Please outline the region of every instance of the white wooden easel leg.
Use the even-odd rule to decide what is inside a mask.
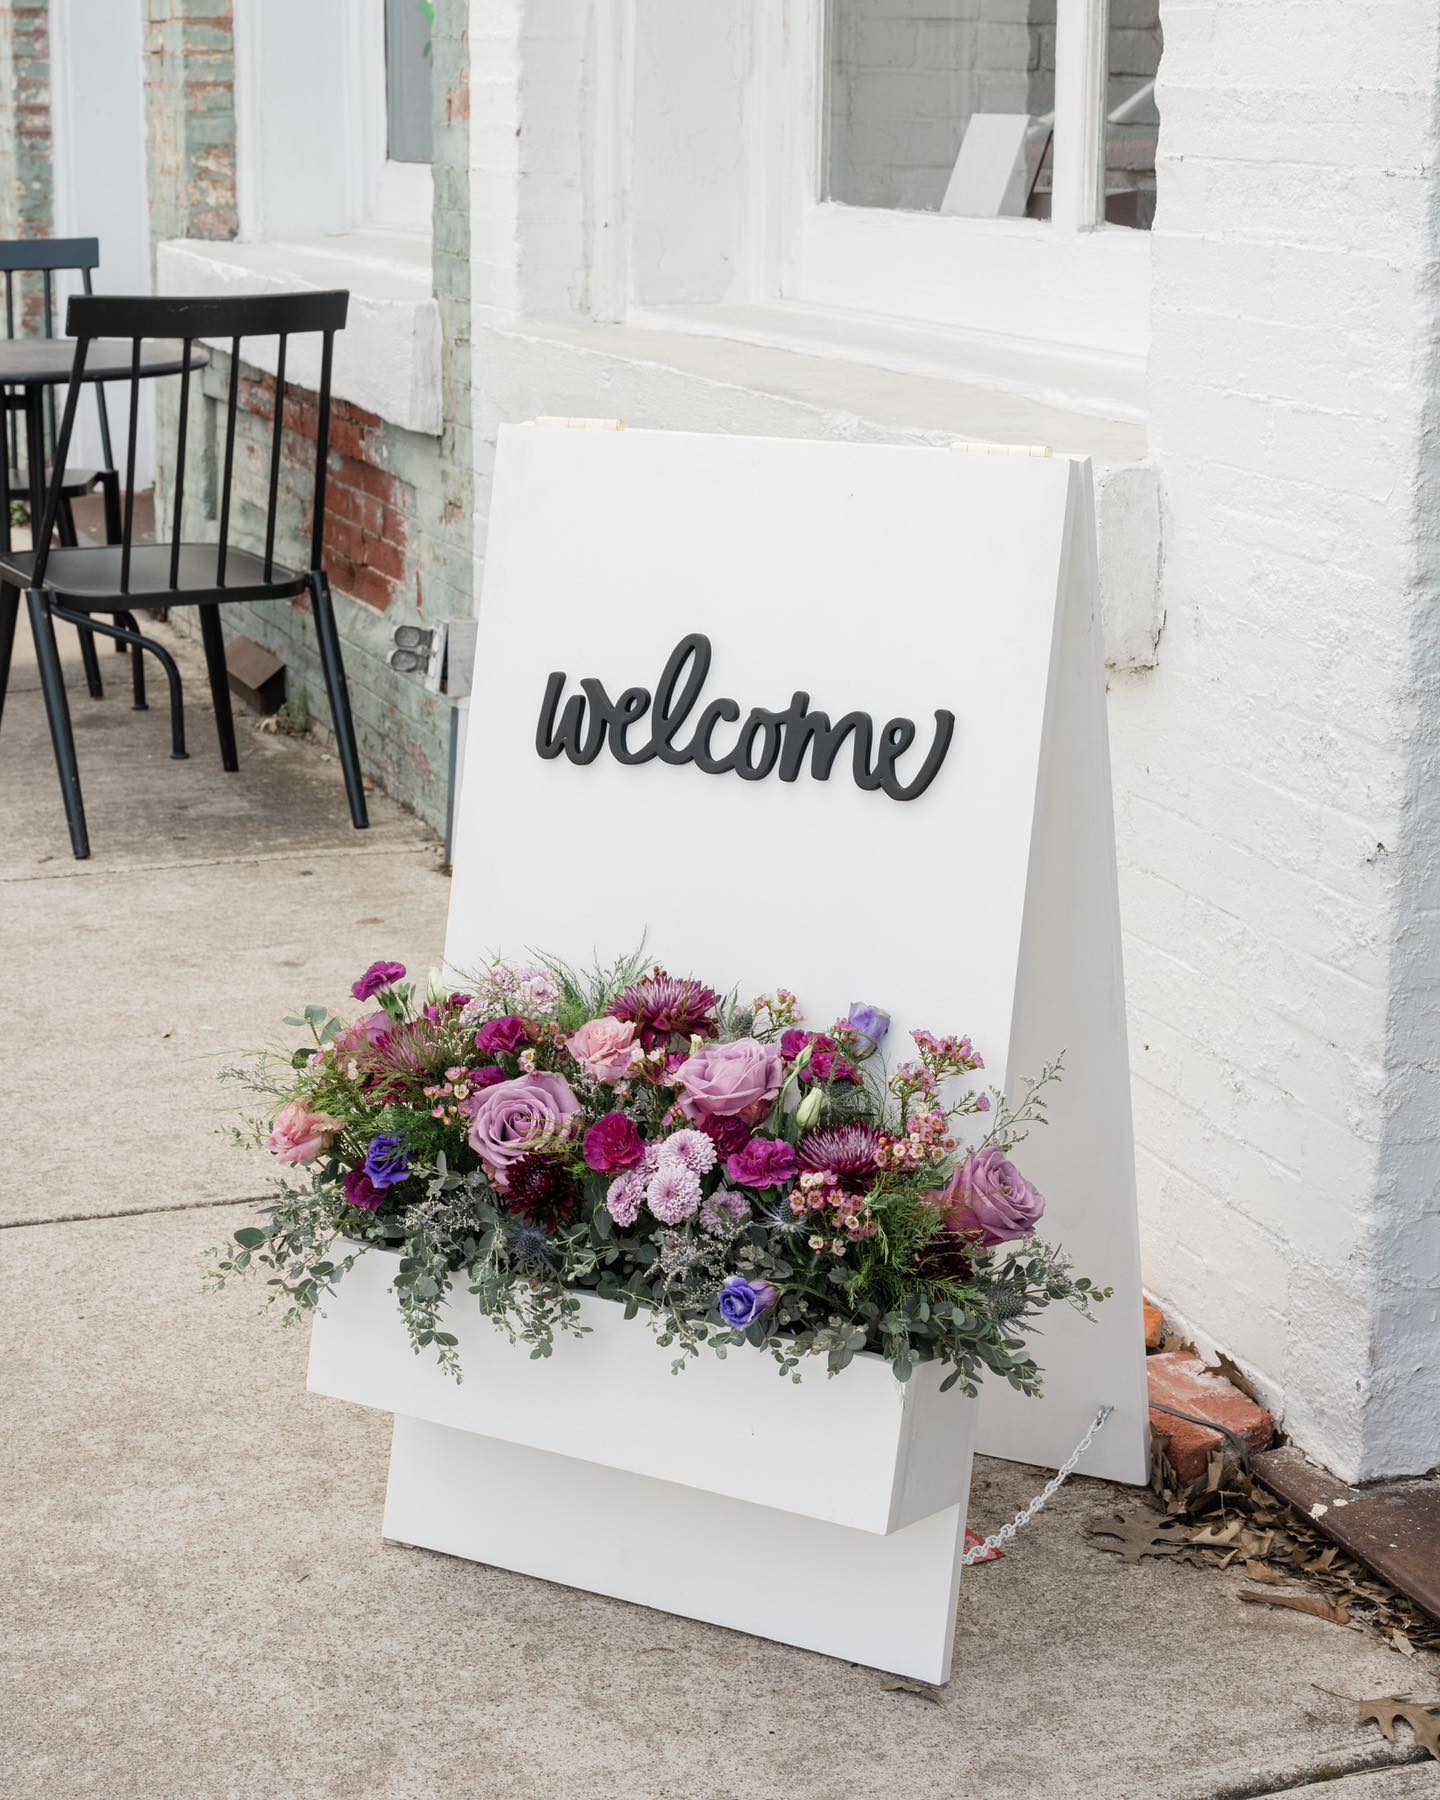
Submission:
[[[949,1679],[966,1510],[958,1504],[886,1537],[410,1418],[396,1416],[384,1526],[385,1537],[757,1635],[937,1684]]]

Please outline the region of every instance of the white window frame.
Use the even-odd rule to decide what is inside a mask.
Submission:
[[[328,7],[326,26],[335,68],[325,87],[326,126],[338,145],[342,179],[300,157],[286,165],[286,216],[310,219],[309,230],[275,229],[274,208],[268,204],[260,150],[266,115],[272,120],[287,102],[277,99],[277,75],[289,71],[283,34],[290,0],[236,0],[235,17],[237,156],[237,196],[241,237],[250,241],[328,235],[349,231],[380,230],[430,237],[432,227],[433,177],[428,164],[391,162],[387,156],[384,0],[304,0],[312,22]],[[296,69],[296,103],[314,104],[314,69]]]
[[[1097,396],[1110,378],[1131,412],[1149,342],[1150,233],[1104,221],[1104,155],[1110,0],[1057,0],[1054,165],[1052,219],[966,217],[846,205],[824,199],[827,0],[757,0],[751,11],[753,63],[742,130],[748,199],[734,285],[724,304],[725,333],[814,343],[840,320],[902,330],[914,344],[924,337],[963,359],[967,349],[1034,361],[1036,388],[1048,388],[1047,358],[1094,366]],[[627,307],[621,298],[629,284],[613,224],[625,217],[628,140],[617,116],[629,98],[634,19],[628,0],[599,0],[610,55],[597,68],[598,144],[597,316],[707,330],[702,308]],[[752,335],[738,316],[748,307],[764,322]]]

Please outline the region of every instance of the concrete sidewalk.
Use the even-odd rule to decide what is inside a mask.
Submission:
[[[1136,1497],[1094,1482],[1073,1482],[1002,1561],[968,1573],[962,1590],[954,1681],[936,1696],[889,1690],[875,1672],[380,1540],[387,1420],[304,1393],[305,1339],[256,1316],[261,1289],[201,1295],[202,1252],[247,1220],[264,1173],[214,1135],[236,1103],[214,1073],[306,1001],[337,1003],[368,961],[394,955],[418,970],[439,959],[448,889],[427,831],[376,795],[371,833],[350,831],[338,767],[310,746],[242,729],[240,775],[221,773],[198,661],[182,641],[192,761],[170,763],[164,710],[132,714],[122,661],[105,654],[106,701],[85,696],[72,633],[64,643],[95,857],[72,862],[24,623],[0,741],[0,927],[12,976],[0,1039],[8,1127],[0,1188],[0,1301],[7,1509],[0,1606],[6,1720],[3,1789],[9,1800],[372,1797],[400,1800],[694,1800],[719,1793],[810,1800],[959,1796],[971,1800],[1072,1800],[1074,1795],[1205,1800],[1286,1792],[1365,1800],[1440,1795],[1440,1764],[1419,1761],[1407,1735],[1392,1749],[1333,1695],[1440,1694],[1437,1665],[1312,1618],[1239,1604],[1242,1577],[1167,1563],[1117,1564],[1083,1535],[1087,1516]],[[991,1461],[978,1466],[971,1522],[991,1530],[1035,1491],[1037,1472]]]

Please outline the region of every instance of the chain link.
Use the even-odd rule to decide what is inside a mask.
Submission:
[[[1007,1543],[1042,1511],[1072,1473],[1097,1433],[1113,1413],[1114,1408],[1107,1404],[1100,1407],[1088,1428],[1066,1461],[1036,1497],[1010,1521],[981,1543],[966,1551],[962,1558],[962,1566],[972,1566]]]

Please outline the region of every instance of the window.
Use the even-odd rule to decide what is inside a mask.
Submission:
[[[399,163],[431,163],[433,156],[432,87],[432,36],[435,0],[385,0],[385,50],[387,129],[387,160]]]
[[[824,196],[840,204],[985,217],[1051,217],[1054,176],[1057,0],[830,0],[826,36]],[[1103,155],[1103,219],[1110,223],[1148,228],[1153,218],[1158,117],[1153,97],[1160,50],[1158,0],[1110,0],[1104,146],[1070,145],[1075,153]],[[1100,27],[1104,11],[1088,0],[1092,29]]]

